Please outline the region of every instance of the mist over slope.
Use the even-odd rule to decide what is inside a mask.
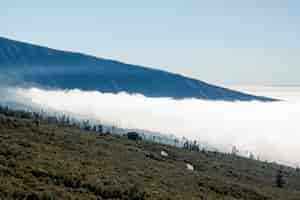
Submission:
[[[78,53],[60,51],[26,43],[11,40],[0,37],[0,73],[5,75],[6,82],[10,82],[16,85],[30,84],[48,88],[71,89],[78,89],[88,91],[96,91],[114,93],[123,92],[139,94],[149,97],[168,97],[180,99],[183,98],[193,98],[213,100],[240,101],[258,100],[263,101],[270,101],[273,99],[255,96],[212,85],[180,75],[135,65],[131,65],[111,60],[103,59]]]
[[[298,117],[300,114],[300,98],[298,101],[266,102],[260,102],[256,101],[248,102],[238,102],[212,101],[193,99],[177,100],[170,98],[151,98],[140,95],[132,95],[125,93],[114,94],[112,93],[88,92],[79,90],[46,90],[35,88],[30,89],[17,89],[9,91],[10,97],[6,100],[10,100],[38,108],[53,110],[70,113],[75,116],[79,116],[108,123],[114,124],[122,128],[142,129],[157,132],[168,134],[173,134],[178,137],[184,137],[198,140],[203,144],[207,144],[214,147],[223,152],[231,152],[233,146],[239,147],[240,154],[246,156],[251,152],[258,156],[264,160],[275,161],[294,166],[300,165],[299,155],[300,149],[299,143],[300,139],[300,130]]]

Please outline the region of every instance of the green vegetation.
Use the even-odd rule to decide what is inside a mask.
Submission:
[[[6,200],[15,199],[35,200],[76,199],[122,199],[132,200],[155,199],[168,200],[185,199],[189,200],[196,199],[211,200],[215,199],[230,200],[279,200],[300,200],[300,177],[299,170],[292,168],[275,164],[248,159],[233,155],[206,151],[192,151],[145,141],[128,140],[126,136],[101,135],[91,129],[84,130],[77,127],[60,123],[50,123],[45,120],[35,120],[32,114],[9,111],[3,112],[0,116],[0,199]],[[186,169],[186,162],[193,165],[194,171]],[[282,187],[278,187],[278,181],[284,180]],[[162,156],[161,151],[167,152],[169,156]]]

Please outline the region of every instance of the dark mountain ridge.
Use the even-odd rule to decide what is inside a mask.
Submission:
[[[183,98],[194,98],[210,100],[239,101],[249,101],[253,100],[264,101],[271,101],[274,99],[251,95],[213,85],[177,74],[164,71],[120,62],[87,55],[80,53],[67,52],[16,41],[0,37],[0,65],[1,75],[5,74],[19,81],[44,87],[51,88],[69,89],[94,90],[104,92],[119,93],[117,92],[137,93],[142,94],[148,97],[168,97],[180,99]]]

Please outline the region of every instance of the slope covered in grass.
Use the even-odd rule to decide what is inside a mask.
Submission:
[[[141,199],[188,199],[222,199],[226,200],[249,199],[257,200],[280,199],[287,200],[291,199],[300,200],[300,174],[293,168],[283,167],[283,175],[286,182],[283,188],[276,188],[275,183],[276,172],[280,167],[275,164],[267,163],[214,152],[192,152],[177,148],[143,141],[136,142],[128,140],[127,138],[108,135],[104,136],[91,131],[86,131],[73,127],[53,125],[44,123],[37,125],[33,120],[8,117],[0,114],[0,199],[25,199],[32,200],[39,199],[43,200],[58,199],[128,199],[136,200]],[[186,169],[186,161],[194,166],[195,170],[191,171]],[[168,152],[168,157],[161,156],[161,150]]]

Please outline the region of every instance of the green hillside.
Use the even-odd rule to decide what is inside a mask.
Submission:
[[[253,200],[300,200],[300,172],[293,168],[285,167],[270,163],[247,159],[236,156],[207,151],[193,152],[178,148],[142,141],[136,141],[128,140],[125,136],[101,135],[92,131],[87,131],[74,127],[55,124],[48,124],[44,122],[40,124],[33,120],[0,115],[0,200],[21,199],[33,200],[74,199],[119,199],[138,200],[149,199],[174,200],[211,199],[234,200],[242,199]],[[283,171],[283,179],[285,183],[282,188],[277,187],[275,182],[277,173],[281,167]],[[194,165],[194,171],[187,169],[186,162]],[[161,151],[167,152],[169,156],[162,156]]]

